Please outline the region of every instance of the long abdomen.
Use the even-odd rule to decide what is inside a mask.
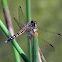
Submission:
[[[27,30],[24,29],[22,30],[21,30],[14,35],[9,38],[9,39],[4,42],[7,43],[11,41],[15,38],[22,34]]]

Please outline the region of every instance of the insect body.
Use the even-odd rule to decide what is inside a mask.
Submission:
[[[26,31],[30,29],[31,27],[34,28],[36,23],[36,21],[32,21],[29,23],[25,24],[23,28],[18,32],[7,40],[5,42],[7,43],[14,39],[15,38],[22,34]]]

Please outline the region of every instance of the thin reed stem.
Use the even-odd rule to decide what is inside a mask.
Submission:
[[[33,62],[39,62],[38,49],[39,51],[38,46],[38,32],[37,35],[35,31],[33,38]]]
[[[27,22],[30,22],[31,20],[31,11],[30,2],[31,4],[30,0],[26,0],[26,10],[27,18]],[[31,45],[31,41],[29,37],[28,38],[28,48],[29,58],[30,62],[32,62],[32,54]],[[28,32],[29,32],[29,31],[28,30]]]

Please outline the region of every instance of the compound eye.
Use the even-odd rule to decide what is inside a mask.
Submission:
[[[31,23],[34,23],[34,21],[31,21]]]

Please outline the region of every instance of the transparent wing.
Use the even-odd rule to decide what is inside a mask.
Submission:
[[[14,17],[13,17],[15,21],[19,27],[21,29],[24,25],[25,23],[26,25],[26,17],[25,17],[21,7],[20,5],[18,8],[18,20]]]
[[[14,20],[21,30],[22,28],[26,23],[26,17],[25,17],[22,9],[20,5],[18,8],[18,19],[17,19],[14,17],[13,16]],[[22,41],[23,37],[26,41],[27,37],[28,34],[25,32],[24,35],[23,33],[21,37],[20,35],[17,39],[21,38]]]
[[[39,37],[38,35],[39,42],[41,45],[40,44],[41,50],[42,50],[44,54],[48,54],[50,52],[56,51],[54,50],[59,47],[57,46],[60,45],[62,42],[62,34],[52,31],[48,30],[44,28],[39,28],[41,27],[37,28],[39,29],[38,33],[39,31]]]
[[[62,38],[62,34],[60,33],[55,32],[48,30],[44,28],[38,28],[40,29],[39,34],[39,39],[41,37],[43,39],[47,40],[52,43],[52,42],[56,41],[56,42],[60,40],[61,42]]]
[[[47,33],[53,34],[54,37],[54,35],[58,36],[62,36],[62,34],[58,32],[51,31],[44,28],[41,28],[39,27],[40,30],[44,32],[49,32]]]
[[[21,6],[19,6],[18,11],[18,16],[19,20],[22,25],[26,24],[26,17],[25,17],[23,12]]]
[[[23,26],[15,17],[14,17],[13,17],[15,21],[19,27],[21,30]]]

